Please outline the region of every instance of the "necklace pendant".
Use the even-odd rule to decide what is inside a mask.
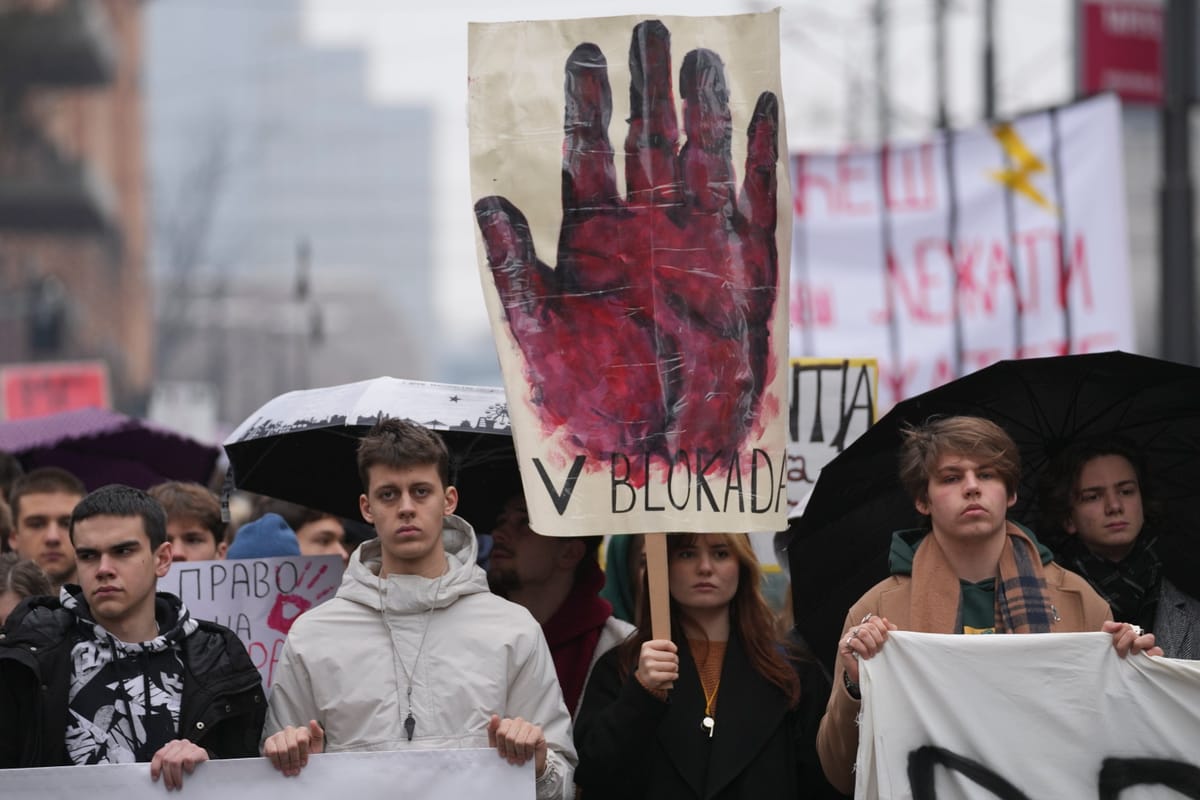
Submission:
[[[707,729],[707,731],[709,738],[713,737],[715,726],[715,721],[713,717],[707,714],[702,721],[702,728]]]
[[[411,712],[409,712],[403,724],[407,737],[407,741],[412,741],[414,735],[416,722]]]

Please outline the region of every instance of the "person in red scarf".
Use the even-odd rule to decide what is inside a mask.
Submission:
[[[524,498],[519,491],[508,499],[492,532],[493,546],[488,567],[488,581],[492,592],[526,608],[541,626],[551,652],[566,706],[574,719],[592,668],[603,654],[624,640],[634,629],[632,625],[614,617],[611,604],[599,595],[606,580],[596,557],[601,537],[543,537],[531,529]]]

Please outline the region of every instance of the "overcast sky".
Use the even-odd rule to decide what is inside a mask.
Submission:
[[[467,22],[634,14],[697,15],[744,13],[781,6],[783,87],[790,149],[831,149],[876,137],[875,80],[870,0],[794,0],[778,3],[725,0],[656,0],[652,3],[621,0],[587,3],[570,0],[509,0],[503,3],[444,0],[423,4],[386,0],[305,0],[307,35],[317,43],[365,48],[369,56],[369,92],[377,101],[431,103],[435,110],[435,261],[438,309],[445,333],[463,344],[487,328],[487,319],[479,283],[469,185],[466,110]],[[998,0],[999,112],[1010,113],[1065,101],[1072,95],[1071,0]],[[890,0],[889,87],[894,114],[893,131],[899,138],[913,138],[928,130],[935,120],[931,0]],[[980,115],[981,0],[950,0],[948,71],[951,119],[960,125],[977,121]]]

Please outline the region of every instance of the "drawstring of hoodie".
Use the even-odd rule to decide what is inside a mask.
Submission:
[[[151,700],[151,685],[149,676],[150,670],[150,661],[149,654],[145,651],[140,652],[140,659],[142,662],[142,667],[141,671],[143,679],[143,703],[144,719],[143,726],[147,733],[147,737],[151,726],[147,723],[153,718],[154,712]],[[135,745],[137,743],[135,733]],[[133,729],[136,731],[136,724]]]
[[[68,700],[67,746],[72,762],[79,764],[135,759],[148,755],[146,751],[157,749],[157,744],[177,737],[182,698],[183,665],[181,655],[182,642],[200,626],[177,599],[157,598],[155,620],[157,630],[154,637],[144,642],[124,642],[93,618],[77,586],[64,587],[60,597],[61,605],[75,615],[79,639],[72,644],[72,657],[76,659],[76,670]]]
[[[121,692],[121,697],[124,701],[129,722],[131,742],[135,751],[142,742],[138,739],[137,730],[139,717],[135,712],[133,694],[129,691],[126,679],[128,662],[132,660],[111,634],[105,631],[106,642],[113,655],[113,663],[117,670]],[[150,702],[149,657],[144,650],[139,653],[142,664],[140,669],[135,666],[135,672],[140,672],[143,679],[143,696],[142,700],[143,716],[148,719],[151,714]],[[149,727],[143,722],[144,729]]]
[[[405,698],[407,706],[407,713],[403,721],[403,725],[407,740],[411,742],[415,736],[416,718],[413,712],[412,696],[418,663],[423,650],[424,643],[429,629],[444,575],[438,577],[417,649],[412,662],[411,671],[404,667],[396,646],[396,637],[386,610],[384,587],[386,579],[381,578],[377,584],[379,593],[379,606],[383,622],[388,634],[392,656],[393,669],[399,691],[402,676],[406,684]]]

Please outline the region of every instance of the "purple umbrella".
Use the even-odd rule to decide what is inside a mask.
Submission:
[[[192,481],[207,483],[212,476],[220,450],[146,421],[108,410],[87,408],[34,418],[0,422],[0,449],[16,456],[27,470],[47,466],[62,467],[81,479],[89,491],[110,483],[122,483],[142,489],[170,480]]]

